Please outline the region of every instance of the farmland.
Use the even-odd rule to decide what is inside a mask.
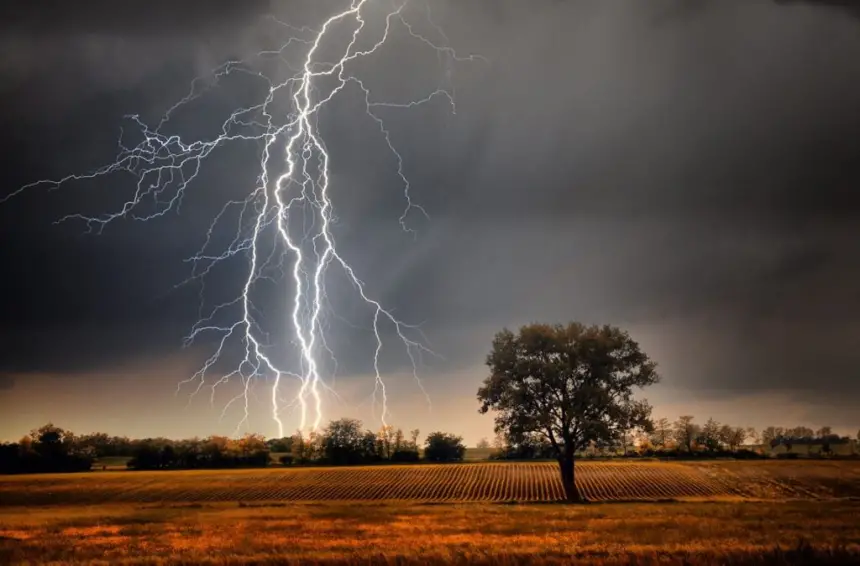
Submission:
[[[277,564],[551,564],[570,563],[570,557],[601,564],[756,564],[843,563],[860,561],[860,502],[860,462],[810,461],[785,463],[776,461],[644,462],[582,462],[577,469],[577,483],[588,500],[609,505],[539,505],[563,498],[556,466],[550,462],[307,468],[278,468],[218,471],[104,472],[0,477],[0,563],[109,564],[201,564],[224,565]]]
[[[278,468],[218,471],[207,470],[139,472],[117,471],[31,476],[9,476],[0,478],[0,505],[33,505],[132,503],[193,503],[286,501],[293,502],[344,501],[405,501],[431,503],[494,502],[552,502],[564,499],[556,464],[549,462],[524,463],[476,463],[433,465],[387,465],[345,468]],[[825,500],[860,496],[860,461],[808,461],[787,463],[774,461],[714,461],[689,463],[641,462],[583,462],[577,466],[577,486],[589,502],[747,499],[779,501],[797,499]]]
[[[223,503],[197,504],[129,504],[5,509],[0,515],[0,564],[101,564],[122,565],[208,564],[212,565],[291,564],[570,564],[573,557],[591,564],[791,564],[855,564],[860,557],[860,524],[855,520],[860,507],[856,502],[804,502],[664,503],[568,506],[564,505],[497,505],[477,504],[419,505],[396,502],[348,504],[339,503],[238,505]]]

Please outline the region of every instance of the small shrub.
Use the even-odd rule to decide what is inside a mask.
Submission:
[[[419,462],[419,454],[417,450],[396,450],[391,456],[391,462]]]
[[[424,454],[425,459],[436,462],[446,462],[461,461],[465,454],[466,449],[462,442],[462,437],[447,433],[435,432],[427,436]]]

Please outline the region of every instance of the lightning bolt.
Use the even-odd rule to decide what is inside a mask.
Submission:
[[[279,436],[285,435],[284,409],[298,409],[299,430],[319,430],[323,417],[323,391],[335,393],[322,374],[321,357],[323,350],[337,365],[337,359],[325,340],[324,317],[327,275],[333,267],[348,279],[360,300],[372,309],[372,331],[376,339],[372,401],[381,405],[379,417],[384,426],[390,417],[387,392],[380,361],[383,344],[381,325],[391,325],[411,361],[413,377],[430,404],[417,373],[423,354],[435,355],[417,326],[404,323],[374,298],[354,268],[339,251],[332,227],[338,220],[330,189],[330,155],[316,121],[322,109],[338,96],[359,92],[366,115],[372,119],[395,161],[405,203],[398,221],[403,231],[415,235],[407,220],[412,213],[429,214],[413,197],[402,159],[378,110],[383,109],[409,109],[441,98],[456,114],[453,90],[443,86],[416,100],[379,102],[353,68],[355,63],[373,55],[388,42],[394,26],[400,26],[414,40],[437,53],[440,60],[450,64],[484,59],[475,55],[460,57],[448,44],[447,36],[432,19],[429,2],[425,6],[427,20],[443,44],[420,33],[408,18],[407,2],[389,2],[382,10],[376,0],[353,0],[348,7],[326,19],[318,29],[295,27],[272,17],[290,36],[278,49],[256,53],[256,60],[276,59],[290,74],[279,80],[244,60],[226,62],[212,71],[210,84],[195,78],[187,95],[170,107],[153,128],[136,115],[126,116],[141,137],[139,144],[127,145],[121,130],[117,159],[91,173],[33,182],[0,199],[0,204],[35,186],[59,187],[75,181],[92,181],[121,171],[136,177],[134,194],[115,211],[97,216],[74,213],[56,221],[84,221],[90,232],[101,233],[107,225],[123,217],[146,222],[180,210],[187,191],[212,153],[220,147],[245,142],[261,143],[258,180],[244,199],[227,201],[212,220],[201,248],[188,260],[192,266],[190,277],[178,285],[200,282],[199,317],[184,340],[187,347],[206,334],[215,347],[196,373],[177,384],[177,393],[191,385],[189,401],[208,385],[213,404],[217,388],[234,380],[240,384],[239,393],[223,406],[222,419],[231,405],[241,404],[245,412],[235,431],[248,423],[253,383],[264,378],[271,383],[269,402]],[[190,141],[177,134],[164,133],[176,113],[205,94],[224,77],[240,72],[264,83],[265,96],[255,104],[233,110],[214,139]],[[256,289],[264,283],[278,283],[288,278],[291,307],[286,316],[299,367],[287,367],[270,352],[284,343],[273,343],[261,324],[262,312],[253,302]],[[222,263],[238,257],[247,258],[247,275],[235,299],[205,309],[205,279]],[[321,61],[320,51],[334,43],[336,26],[354,26],[348,42],[334,62]],[[240,345],[241,361],[216,379],[211,377],[235,344]],[[230,243],[214,251],[216,236],[232,216],[237,219]],[[286,379],[294,379],[298,389],[291,402],[284,404],[281,392]],[[294,46],[304,51],[300,65],[293,66],[286,58]],[[375,18],[382,30],[381,36],[372,38],[368,18]],[[281,104],[289,106],[286,112],[278,111]]]

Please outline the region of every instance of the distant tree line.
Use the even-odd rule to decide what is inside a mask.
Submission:
[[[91,451],[82,449],[74,443],[73,435],[50,423],[40,428],[34,429],[17,443],[0,443],[0,473],[72,472],[90,470],[94,457]]]
[[[127,468],[141,470],[256,467],[267,467],[275,454],[282,465],[351,465],[387,462],[416,462],[422,459],[434,462],[452,462],[462,460],[466,451],[461,436],[436,431],[426,437],[423,446],[419,447],[419,429],[412,430],[407,438],[402,430],[386,425],[377,432],[364,429],[360,420],[346,418],[333,421],[319,433],[297,434],[290,437],[267,439],[258,434],[246,434],[237,439],[220,436],[175,440],[164,438],[131,439],[99,433],[76,435],[50,423],[33,431],[18,442],[0,444],[0,473],[26,473],[80,471],[89,470],[101,457],[128,456]]]
[[[298,464],[345,465],[368,464],[382,462],[418,462],[422,457],[418,439],[421,432],[417,429],[410,431],[408,439],[401,429],[386,424],[377,433],[363,428],[360,420],[344,418],[332,421],[321,433],[299,434],[276,441],[286,454],[279,458],[284,465]],[[433,432],[426,437],[423,447],[423,460],[437,462],[450,462],[463,460],[465,447],[460,436],[441,432]]]
[[[768,426],[759,433],[754,428],[725,425],[711,418],[703,424],[696,423],[693,416],[685,415],[672,422],[666,418],[654,419],[649,425],[631,430],[622,430],[605,442],[592,442],[576,454],[578,458],[613,457],[707,458],[723,457],[742,458],[768,457],[772,448],[783,445],[790,458],[793,448],[802,444],[814,444],[820,447],[822,455],[834,454],[834,445],[849,443],[851,438],[834,434],[831,427],[825,426],[817,430],[802,426],[789,428]],[[516,440],[500,432],[492,444],[491,458],[505,460],[554,459],[553,447],[548,439],[540,433],[523,434]],[[860,442],[860,430],[856,438]]]
[[[32,431],[16,443],[0,444],[0,473],[72,472],[89,470],[99,458],[125,456],[130,469],[172,469],[264,467],[271,463],[273,455],[284,465],[356,465],[386,462],[454,462],[463,460],[466,449],[460,436],[433,431],[419,447],[419,430],[412,430],[407,437],[401,429],[386,425],[376,432],[362,428],[362,422],[354,419],[334,420],[319,433],[267,439],[258,434],[247,434],[237,439],[220,436],[174,440],[163,438],[132,439],[100,433],[78,435],[49,423]],[[655,419],[647,426],[624,431],[602,443],[593,442],[575,455],[580,458],[602,458],[611,457],[705,458],[722,457],[747,458],[767,457],[771,448],[783,445],[786,457],[798,456],[792,449],[801,444],[818,444],[823,455],[831,454],[833,445],[848,443],[850,438],[833,434],[831,427],[825,426],[816,430],[806,427],[767,427],[759,433],[753,428],[735,427],[710,419],[700,426],[692,416],[684,415],[674,421],[664,418]],[[482,438],[478,448],[490,449],[489,458],[501,460],[556,459],[551,443],[540,433],[521,434],[517,441],[500,432],[492,443]]]

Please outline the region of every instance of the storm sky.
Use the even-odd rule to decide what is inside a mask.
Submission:
[[[533,321],[611,323],[624,327],[658,363],[663,382],[646,393],[658,417],[685,414],[754,426],[832,425],[838,432],[856,432],[860,377],[860,13],[841,2],[775,2],[771,0],[535,1],[430,1],[430,15],[460,54],[480,54],[486,61],[449,64],[395,28],[391,43],[360,70],[379,97],[402,102],[443,85],[456,91],[456,115],[442,102],[383,112],[416,199],[430,216],[409,215],[415,238],[397,224],[405,203],[395,164],[354,92],[338,98],[319,117],[332,157],[332,182],[341,248],[373,295],[405,321],[419,325],[440,358],[427,357],[419,373],[432,402],[429,408],[394,342],[387,342],[383,367],[390,385],[392,423],[404,427],[462,433],[470,444],[492,433],[491,417],[478,415],[475,393],[486,372],[483,362],[495,331]],[[181,343],[197,317],[199,286],[175,286],[189,276],[188,258],[203,244],[209,224],[224,202],[253,188],[257,175],[254,146],[213,153],[179,212],[147,223],[120,220],[93,236],[81,222],[53,223],[68,213],[97,214],[114,210],[133,192],[134,179],[120,175],[52,190],[36,187],[0,205],[2,288],[0,315],[0,437],[12,439],[49,420],[75,431],[177,437],[231,432],[238,415],[218,418],[229,387],[212,410],[207,393],[187,405],[186,391],[175,397],[176,383],[194,373],[213,346],[205,340],[185,349]],[[0,112],[3,164],[0,197],[34,180],[89,172],[113,160],[124,114],[154,122],[187,92],[192,79],[227,61],[283,44],[290,25],[315,27],[348,2],[297,2],[89,2],[85,4],[6,2],[0,8]],[[353,414],[375,428],[370,403],[373,345],[368,320],[346,283],[333,273],[328,293],[346,322],[329,317],[331,342],[338,358],[336,386],[343,400],[327,399],[327,418]],[[184,135],[216,136],[226,111],[260,96],[259,83],[242,78],[223,82],[178,117]],[[229,296],[244,275],[242,258],[206,281],[213,300]],[[410,13],[424,34],[440,33],[427,21],[427,4],[415,0]],[[275,431],[262,401],[250,425],[266,435]],[[262,306],[269,314],[284,311],[287,289]]]

